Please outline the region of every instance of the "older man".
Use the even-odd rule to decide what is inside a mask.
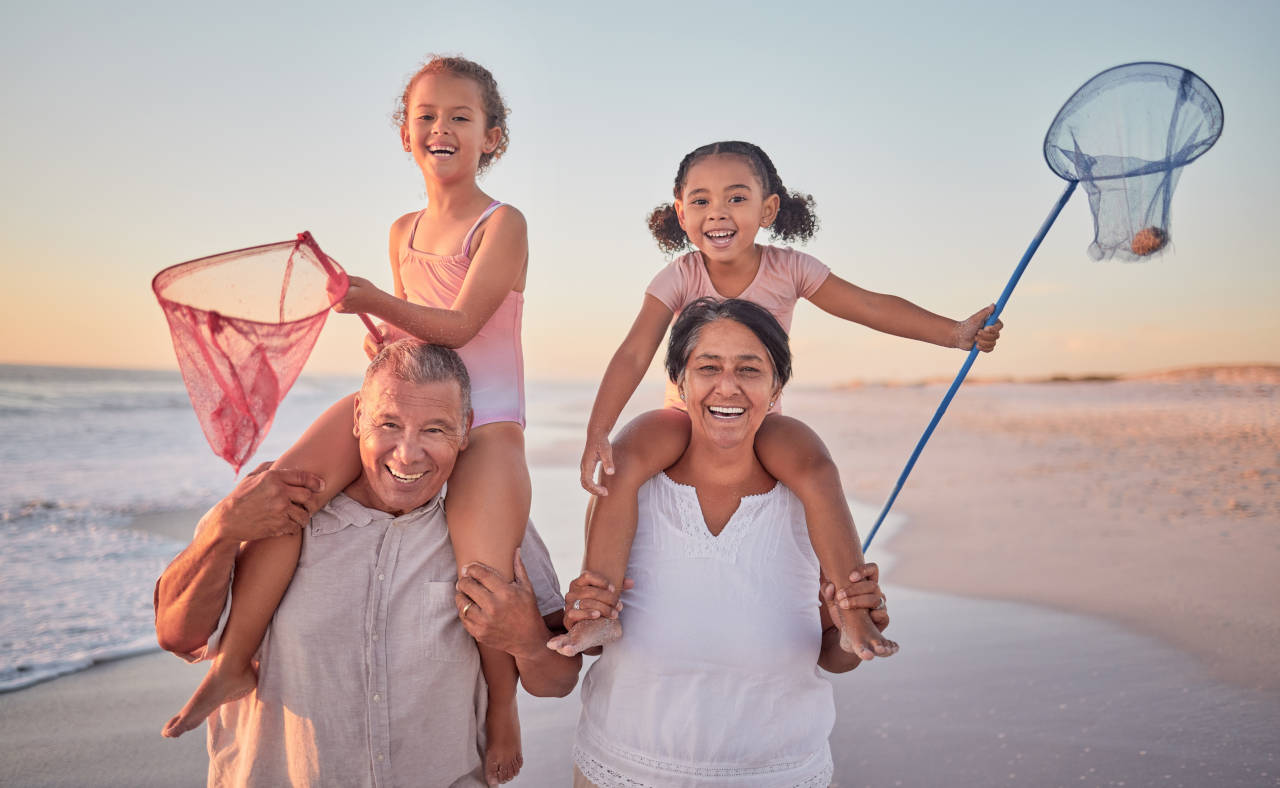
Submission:
[[[404,340],[386,347],[372,362],[356,401],[355,422],[363,471],[361,477],[306,523],[306,508],[320,481],[308,473],[272,469],[248,478],[203,520],[192,543],[161,576],[156,589],[157,633],[165,649],[201,658],[215,650],[240,542],[304,528],[298,568],[260,648],[257,691],[221,707],[209,719],[210,785],[483,785],[481,737],[486,696],[477,651],[463,621],[480,640],[513,653],[525,688],[535,695],[565,695],[575,685],[580,663],[549,651],[543,644],[558,626],[563,604],[546,549],[530,527],[521,550],[529,571],[517,562],[517,581],[508,585],[486,567],[468,568],[467,598],[456,594],[456,572],[440,492],[466,442],[471,417],[466,369],[454,351]]]

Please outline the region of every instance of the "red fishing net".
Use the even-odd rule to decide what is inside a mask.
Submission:
[[[278,405],[297,378],[323,326],[330,308],[341,300],[348,288],[347,274],[319,248],[309,233],[303,232],[296,240],[248,248],[193,260],[163,269],[151,284],[168,321],[179,365],[197,417],[214,452],[238,471],[253,454],[271,426]]]

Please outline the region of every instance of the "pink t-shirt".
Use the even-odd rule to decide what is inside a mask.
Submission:
[[[748,300],[769,310],[789,335],[795,304],[799,299],[812,297],[830,274],[830,268],[812,256],[790,248],[764,245],[759,268],[754,279],[736,298]],[[683,308],[696,299],[708,296],[722,301],[729,297],[715,290],[699,251],[693,251],[678,258],[661,270],[650,283],[646,291],[664,304],[678,317]],[[668,381],[664,407],[684,408],[674,384]]]

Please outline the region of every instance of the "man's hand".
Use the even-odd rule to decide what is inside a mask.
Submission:
[[[238,483],[231,493],[205,515],[199,529],[215,528],[217,537],[223,540],[236,543],[295,533],[308,523],[316,508],[316,495],[324,490],[324,478],[306,471],[273,469],[270,463],[263,463]]]
[[[541,655],[545,650],[544,645],[550,634],[538,610],[536,598],[521,558],[517,552],[514,568],[515,579],[508,584],[493,568],[478,562],[464,566],[456,587],[455,603],[464,627],[477,642],[516,656]]]

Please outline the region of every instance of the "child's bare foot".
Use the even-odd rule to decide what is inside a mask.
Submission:
[[[619,620],[612,618],[597,618],[583,620],[572,626],[566,634],[557,636],[548,641],[548,647],[565,656],[573,656],[585,650],[606,644],[619,639],[623,633]]]
[[[253,669],[246,666],[243,671],[234,669],[216,660],[204,679],[180,712],[169,721],[161,732],[164,737],[175,738],[199,726],[215,710],[221,705],[244,696],[256,687],[257,677]]]
[[[485,780],[490,786],[508,782],[517,776],[523,765],[520,728],[517,706],[514,697],[508,703],[490,704],[486,716]]]
[[[855,654],[862,660],[870,660],[876,657],[887,657],[897,653],[900,648],[897,643],[884,637],[871,620],[867,610],[861,608],[848,610],[838,607],[840,621],[838,622],[841,632],[840,646],[844,651]]]

